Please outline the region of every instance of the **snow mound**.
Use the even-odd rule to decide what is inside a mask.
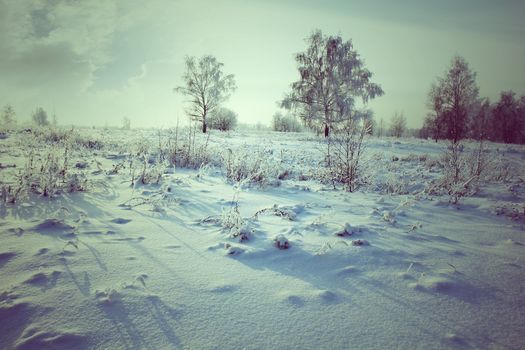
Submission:
[[[278,234],[274,239],[274,243],[276,247],[277,248],[281,250],[289,249],[291,245],[290,244],[288,240],[283,234]]]

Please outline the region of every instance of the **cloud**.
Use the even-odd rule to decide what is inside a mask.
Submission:
[[[26,88],[30,90],[40,84],[49,88],[64,88],[64,84],[71,84],[70,88],[79,91],[85,90],[91,84],[95,71],[111,60],[109,53],[113,36],[119,22],[117,1],[75,1],[59,0],[37,1],[22,0],[15,2],[1,1],[0,6],[2,17],[2,30],[4,34],[0,36],[0,48],[5,49],[7,53],[0,56],[0,70],[10,83],[21,89]]]

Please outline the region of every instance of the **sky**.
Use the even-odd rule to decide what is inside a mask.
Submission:
[[[240,122],[269,124],[273,114],[279,110],[278,103],[298,76],[294,55],[306,49],[305,39],[317,28],[327,35],[339,35],[345,40],[351,40],[367,66],[374,74],[372,80],[382,86],[385,95],[368,102],[377,120],[384,119],[387,123],[396,111],[404,114],[410,127],[420,127],[427,112],[427,95],[432,82],[444,73],[454,55],[463,55],[476,73],[481,95],[495,101],[502,90],[513,90],[520,95],[525,94],[525,0],[441,0],[379,0],[373,1],[331,0],[207,0],[154,0],[146,1],[124,0],[0,0],[0,106],[12,104],[20,121],[28,120],[38,106],[57,116],[58,123],[91,126],[120,126],[124,117],[130,118],[132,127],[171,127],[187,118],[184,113],[185,98],[172,90],[181,84],[185,57],[211,54],[224,64],[224,73],[234,74],[238,89],[224,105],[237,113]]]

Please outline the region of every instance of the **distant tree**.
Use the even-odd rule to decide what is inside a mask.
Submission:
[[[518,129],[520,130],[519,141],[517,141],[521,144],[525,144],[525,96],[523,95],[519,98],[518,105],[518,111],[520,128]]]
[[[382,117],[379,121],[379,122],[376,129],[376,133],[378,137],[382,137],[384,135],[385,123],[383,118]]]
[[[308,45],[307,51],[296,54],[300,79],[291,85],[292,91],[282,100],[282,106],[289,109],[294,108],[299,116],[307,126],[316,129],[320,127],[324,128],[324,136],[328,137],[331,129],[338,123],[352,118],[355,105],[355,99],[359,98],[365,103],[370,99],[380,96],[384,93],[380,86],[370,81],[372,74],[364,65],[363,61],[355,50],[351,41],[344,42],[340,36],[324,36],[320,30],[315,30],[306,41]]]
[[[236,86],[233,74],[225,75],[222,70],[223,63],[218,62],[216,58],[210,55],[205,55],[197,61],[195,57],[187,57],[185,62],[186,70],[183,76],[184,86],[175,87],[175,91],[187,96],[189,99],[189,106],[185,112],[196,121],[202,122],[202,130],[205,134],[207,130],[207,117],[225,101],[229,98],[231,94],[236,88]]]
[[[425,119],[422,127],[419,132],[419,137],[427,139],[428,138],[432,138],[437,142],[441,137],[442,139],[442,134],[439,122],[437,117],[433,114],[428,114]]]
[[[272,118],[272,130],[280,132],[299,132],[303,129],[301,125],[297,119],[292,115],[288,114],[286,115],[280,112],[276,112]]]
[[[469,129],[469,133],[471,138],[477,140],[481,140],[494,139],[494,134],[492,128],[492,107],[488,98],[483,98],[480,102],[478,110],[472,117]]]
[[[49,122],[48,118],[47,113],[43,108],[39,107],[32,113],[32,121],[38,126],[49,126]]]
[[[127,117],[123,117],[122,122],[122,129],[126,130],[130,130],[131,126],[131,120]]]
[[[396,112],[392,118],[390,124],[390,134],[395,137],[399,138],[399,137],[403,136],[404,133],[406,129],[406,119],[403,114],[403,113]]]
[[[232,130],[236,127],[237,123],[237,114],[233,111],[227,108],[221,108],[216,109],[209,117],[208,121],[210,128],[219,130],[224,131]]]
[[[439,136],[451,140],[454,144],[457,143],[466,136],[468,123],[471,116],[475,109],[478,97],[478,88],[475,80],[476,74],[470,70],[469,66],[466,60],[459,56],[457,56],[452,59],[451,67],[446,71],[445,76],[438,78],[437,82],[433,84],[429,93],[429,105],[435,113],[436,123],[439,124]]]
[[[493,128],[496,140],[506,143],[518,143],[522,140],[523,130],[525,127],[525,122],[523,112],[523,106],[520,106],[520,100],[516,100],[514,91],[506,91],[501,93],[500,99],[492,109],[493,119]],[[522,96],[521,101],[525,100]]]
[[[7,104],[3,108],[1,121],[2,125],[5,129],[10,129],[15,126],[16,122],[16,114],[13,107],[11,105]]]

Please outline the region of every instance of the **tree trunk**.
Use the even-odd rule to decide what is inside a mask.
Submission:
[[[202,130],[203,133],[206,133],[207,131],[207,125],[205,121],[203,121]]]
[[[329,128],[327,124],[325,124],[324,133],[325,138],[329,136]]]

